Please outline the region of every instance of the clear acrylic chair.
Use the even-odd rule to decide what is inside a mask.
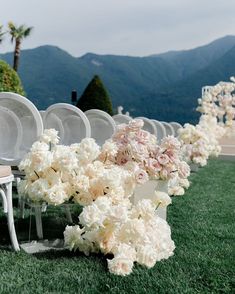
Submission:
[[[117,114],[111,117],[114,119],[114,120],[116,124],[116,125],[123,124],[128,124],[130,120],[131,122],[132,118],[132,117],[129,116],[124,114]]]
[[[111,138],[114,132],[115,132],[116,126],[114,119],[107,113],[101,110],[96,109],[92,109],[85,112],[85,114],[90,122],[91,128],[91,137],[95,139],[97,144],[101,146],[102,145],[104,144],[106,140]]]
[[[8,92],[0,92],[0,141],[0,164],[3,164],[13,166],[18,166],[18,165],[22,159],[30,149],[32,145],[38,138],[42,134],[43,130],[43,123],[39,112],[32,102],[26,98],[20,95],[14,93]]]
[[[152,119],[151,121],[154,123],[157,130],[157,139],[159,143],[160,143],[163,138],[166,137],[166,133],[164,125],[159,121]]]
[[[30,149],[32,145],[41,135],[43,131],[43,122],[40,113],[32,102],[23,96],[9,92],[1,92],[0,95],[0,165],[5,165],[17,167],[20,162]],[[20,172],[16,169],[13,169],[13,174],[17,183],[24,177],[24,173]],[[24,200],[23,195],[19,195],[19,204],[21,217],[24,217]]]
[[[144,124],[143,129],[147,131],[156,136],[157,136],[157,129],[155,125],[152,121],[152,120],[145,117],[137,117],[134,119],[139,119],[143,120]]]
[[[175,136],[175,132],[173,127],[172,127],[170,123],[162,121],[160,122],[162,123],[164,127],[166,132],[166,136]]]
[[[182,128],[182,125],[177,122],[170,122],[170,125],[173,127],[176,138],[178,135],[178,130]]]
[[[91,135],[91,129],[89,121],[84,113],[80,109],[75,106],[69,104],[63,103],[58,103],[50,106],[43,114],[44,129],[48,129],[53,128],[57,130],[60,138],[60,144],[66,145],[70,145],[74,143],[78,143],[84,138],[89,138]]]

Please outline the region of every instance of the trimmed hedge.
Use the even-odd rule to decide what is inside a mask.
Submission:
[[[106,89],[105,88],[99,76],[95,75],[86,88],[80,98],[77,104],[77,107],[84,111],[91,109],[99,109],[104,111],[110,114],[110,115],[114,115],[113,114],[112,104]]]

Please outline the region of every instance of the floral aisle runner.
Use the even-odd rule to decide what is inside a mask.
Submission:
[[[198,110],[202,113],[199,123],[195,126],[186,123],[179,131],[179,139],[169,136],[158,143],[156,137],[143,130],[143,120],[133,120],[127,124],[119,125],[113,136],[100,148],[93,139],[84,139],[81,143],[68,146],[58,145],[58,138],[55,130],[46,130],[38,142],[34,143],[30,152],[20,165],[20,169],[24,171],[26,175],[25,180],[20,182],[19,191],[36,204],[46,203],[52,205],[60,205],[64,203],[77,203],[83,207],[81,214],[77,216],[79,221],[77,225],[67,226],[64,232],[65,245],[71,250],[78,250],[87,255],[99,252],[114,257],[107,260],[109,272],[119,275],[127,275],[131,273],[135,262],[150,268],[158,261],[168,258],[173,255],[175,246],[171,236],[171,230],[166,220],[166,208],[171,202],[170,195],[183,195],[185,190],[189,187],[190,164],[196,164],[196,167],[206,165],[208,159],[212,156],[218,156],[221,151],[219,140],[223,135],[233,133],[235,129],[234,119],[235,115],[235,99],[233,95],[235,88],[235,79],[230,83],[220,83],[209,89],[199,101]]]

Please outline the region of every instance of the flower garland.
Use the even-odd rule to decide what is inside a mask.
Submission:
[[[68,201],[72,201],[83,206],[82,212],[79,216],[79,225],[66,227],[64,234],[65,244],[71,250],[78,250],[87,255],[98,252],[114,257],[107,259],[109,271],[115,274],[124,276],[131,273],[135,262],[150,268],[154,266],[157,261],[168,258],[173,255],[175,245],[171,238],[171,232],[168,223],[157,216],[155,211],[160,207],[167,207],[171,202],[171,198],[165,193],[157,191],[153,199],[142,199],[134,205],[129,201],[137,184],[143,184],[152,179],[169,181],[169,195],[183,195],[189,184],[188,178],[190,171],[188,163],[192,162],[202,166],[206,165],[209,156],[218,156],[221,150],[218,141],[221,137],[235,129],[235,98],[233,93],[235,89],[235,78],[229,83],[221,82],[214,86],[207,88],[199,102],[198,110],[202,113],[199,123],[195,126],[186,123],[179,131],[178,139],[171,136],[166,137],[158,144],[155,136],[143,130],[143,120],[132,120],[127,124],[119,125],[113,136],[100,148],[93,139],[83,139],[81,143],[68,146],[57,145],[59,140],[56,130],[46,130],[39,140],[34,143],[29,153],[21,163],[19,168],[25,172],[26,176],[25,180],[21,181],[19,188],[21,194],[25,194],[31,201],[39,203],[45,202],[49,204],[58,205]]]

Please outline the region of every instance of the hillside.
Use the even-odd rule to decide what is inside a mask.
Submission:
[[[211,43],[191,50],[170,52],[146,57],[139,57],[104,55],[100,55],[89,53],[79,58],[74,57],[57,47],[53,46],[42,46],[37,48],[22,51],[19,74],[23,82],[27,95],[39,109],[44,109],[55,102],[70,102],[70,91],[76,89],[80,95],[88,83],[96,73],[100,76],[109,92],[114,106],[123,105],[125,109],[130,111],[133,116],[144,115],[162,120],[174,120],[182,122],[193,121],[198,117],[194,111],[196,101],[200,94],[202,85],[213,84],[220,80],[224,80],[235,73],[235,53],[235,36],[227,36]],[[0,58],[10,63],[12,62],[12,53],[0,54]]]
[[[197,98],[201,97],[201,88],[206,85],[213,85],[220,81],[229,81],[231,76],[235,76],[235,45],[227,52],[221,57],[203,69],[198,71],[186,78],[174,84],[172,88],[165,92],[165,96],[164,100],[167,105],[174,105],[175,101],[177,101],[179,107],[177,109],[176,107],[168,108],[168,112],[165,113],[165,118],[172,120],[178,115],[178,122],[193,121],[197,121],[199,114],[195,110],[197,106]],[[155,98],[162,104],[163,99],[157,93]],[[157,112],[157,103],[154,103],[156,110],[155,112],[151,107],[152,114],[148,114],[154,116]],[[152,95],[152,101],[154,98]]]

